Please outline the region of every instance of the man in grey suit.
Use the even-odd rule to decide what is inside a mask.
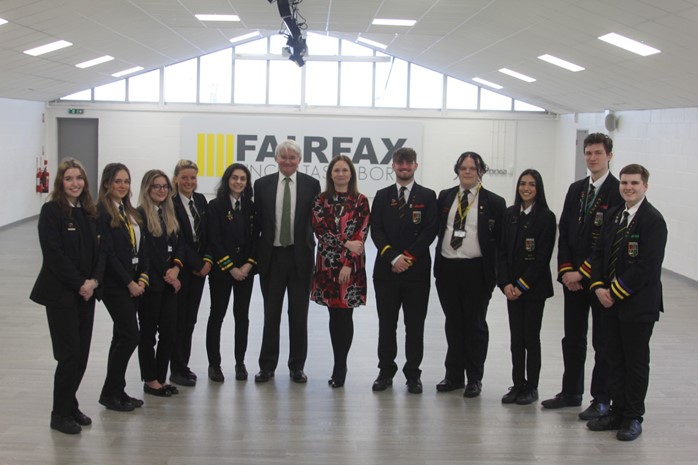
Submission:
[[[284,295],[288,293],[288,312],[290,345],[288,365],[293,382],[306,383],[307,378],[303,370],[307,354],[307,321],[311,283],[314,261],[315,242],[311,225],[311,210],[314,197],[321,191],[318,180],[297,171],[301,158],[301,148],[294,140],[287,140],[280,143],[275,150],[275,160],[279,167],[279,172],[259,178],[254,184],[254,193],[260,239],[258,246],[258,266],[261,288],[264,300],[264,324],[262,345],[259,360],[260,370],[255,377],[255,382],[266,382],[273,377],[279,358],[279,333]]]

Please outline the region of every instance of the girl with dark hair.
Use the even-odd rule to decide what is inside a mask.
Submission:
[[[232,292],[234,296],[233,313],[235,324],[235,380],[247,380],[248,374],[244,361],[247,347],[249,320],[249,306],[253,288],[256,260],[258,234],[255,227],[255,209],[252,196],[252,186],[251,174],[247,167],[239,163],[234,163],[225,170],[217,189],[216,198],[209,203],[208,212],[208,237],[211,251],[215,262],[209,278],[211,309],[207,325],[206,344],[209,363],[208,375],[213,382],[223,382],[225,378],[221,369],[220,341],[222,324],[225,317]]]
[[[538,398],[538,385],[541,366],[541,353],[540,334],[545,300],[553,295],[553,289],[550,265],[556,231],[556,216],[548,209],[541,175],[536,170],[528,169],[521,173],[517,182],[515,204],[505,211],[503,222],[501,244],[499,248],[499,266],[497,283],[507,299],[507,303],[511,338],[512,376],[514,384],[502,398],[502,403],[525,405],[535,402]]]
[[[83,167],[76,159],[66,159],[59,164],[53,190],[48,202],[43,205],[39,216],[38,231],[43,260],[39,274],[30,296],[31,300],[46,307],[46,311],[54,356],[57,363],[54,380],[53,405],[50,424],[51,428],[66,434],[78,434],[81,430],[81,426],[90,425],[92,420],[80,410],[76,395],[87,366],[93,327],[96,291],[102,278],[105,261],[99,242],[97,230],[97,212],[90,195],[88,181]]]
[[[328,167],[325,191],[316,196],[313,206],[312,224],[318,243],[315,272],[312,279],[311,300],[328,307],[330,320],[329,327],[334,356],[334,368],[328,383],[333,389],[344,386],[347,370],[347,359],[353,337],[353,309],[366,303],[366,279],[364,245],[368,232],[370,215],[368,201],[366,197],[358,192],[356,171],[350,158],[341,154],[333,158]]]

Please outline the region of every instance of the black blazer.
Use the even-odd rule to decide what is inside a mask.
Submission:
[[[496,282],[497,248],[501,240],[502,219],[506,206],[505,200],[500,196],[482,187],[479,192],[478,203],[478,239],[484,262],[485,281],[490,294],[494,288]],[[441,247],[446,229],[448,215],[459,190],[459,185],[440,192],[438,199],[439,225],[434,272],[435,277],[438,278],[441,259]]]
[[[196,192],[194,192],[192,196],[196,208],[200,216],[200,238],[199,245],[195,244],[192,230],[193,226],[183,204],[179,193],[173,196],[173,201],[176,218],[180,226],[180,236],[182,251],[183,263],[189,269],[195,271],[199,271],[203,268],[205,260],[213,264],[211,253],[208,245],[207,224],[207,217],[208,203],[204,195]]]
[[[550,262],[555,243],[556,225],[555,215],[547,208],[534,205],[529,214],[524,217],[520,216],[521,206],[511,206],[504,213],[502,224],[502,237],[499,249],[498,272],[497,285],[503,290],[506,285],[511,284],[518,288],[522,293],[518,300],[542,300],[554,295],[550,266]]]
[[[256,230],[255,217],[255,209],[253,201],[245,196],[241,197],[241,212],[234,211],[230,196],[213,199],[208,205],[208,223],[209,245],[212,252],[214,264],[211,274],[211,278],[222,278],[233,279],[229,272],[231,268],[241,266],[245,263],[253,264],[252,273],[256,273],[257,255],[257,247],[259,239],[259,235]]]
[[[379,190],[374,199],[371,212],[370,229],[371,238],[376,246],[378,253],[373,272],[374,279],[393,279],[399,277],[406,280],[430,280],[431,257],[429,248],[436,235],[437,222],[436,195],[433,190],[414,183],[405,207],[406,211],[401,220],[399,216],[398,205],[398,190],[395,184]],[[414,263],[407,271],[398,275],[392,272],[392,261],[401,254]]]
[[[607,211],[623,202],[619,192],[619,180],[609,173],[608,177],[601,187],[589,212],[584,214],[585,198],[589,188],[590,176],[572,183],[568,189],[559,223],[558,258],[558,281],[562,282],[562,275],[569,271],[579,271],[586,278],[581,281],[588,288],[591,271],[591,254],[600,232]]]
[[[147,244],[150,283],[147,289],[154,292],[162,292],[167,284],[164,280],[165,272],[173,266],[183,267],[183,251],[181,245],[180,234],[173,234],[168,236],[164,233],[159,237],[155,237],[149,232],[147,220],[142,207],[138,207],[138,211],[143,221],[143,227],[140,231],[146,240]]]
[[[668,233],[666,223],[660,212],[645,198],[621,239],[620,250],[616,264],[616,278],[611,280],[609,274],[609,264],[612,246],[625,204],[622,204],[608,211],[599,240],[592,254],[592,276],[590,288],[592,292],[598,287],[609,288],[615,302],[609,311],[616,311],[619,319],[623,321],[646,322],[657,321],[663,308],[661,273]]]
[[[293,228],[294,234],[294,252],[298,273],[310,276],[313,270],[315,241],[311,221],[311,212],[314,198],[320,191],[320,183],[314,178],[298,171],[297,176],[296,209]],[[269,272],[274,240],[276,197],[279,172],[259,178],[254,184],[254,195],[256,210],[257,231],[260,235],[257,252],[258,272],[263,275]]]
[[[106,266],[104,274],[103,287],[105,293],[128,293],[128,286],[132,281],[137,282],[141,279],[145,284],[149,284],[147,243],[142,229],[138,246],[138,264],[134,266],[130,235],[126,226],[121,223],[117,228],[110,227],[111,217],[100,203],[98,207],[99,214],[98,227],[106,257]]]
[[[38,225],[38,232],[43,261],[39,274],[30,295],[31,300],[41,305],[48,306],[73,307],[82,298],[78,293],[86,279],[96,279],[101,283],[103,279],[105,259],[97,230],[97,220],[84,215],[88,230],[81,227],[80,222],[63,214],[57,202],[51,201],[42,205]],[[100,297],[101,285],[95,291],[95,297]],[[92,244],[90,248],[86,248],[88,244]]]

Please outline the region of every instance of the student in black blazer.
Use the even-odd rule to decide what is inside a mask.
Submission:
[[[99,229],[107,259],[103,283],[103,302],[113,321],[113,334],[109,351],[106,376],[99,400],[107,409],[119,411],[131,411],[143,404],[142,400],[131,397],[125,392],[126,381],[125,377],[129,361],[140,340],[137,316],[138,299],[144,292],[149,282],[148,271],[148,255],[146,251],[146,243],[142,230],[142,219],[130,202],[131,192],[131,177],[128,168],[120,163],[109,163],[103,170],[98,197]]]
[[[541,366],[541,351],[540,334],[545,300],[554,295],[550,265],[556,232],[556,217],[548,208],[542,177],[538,171],[528,168],[522,172],[517,182],[515,203],[504,212],[501,243],[499,248],[498,273],[497,284],[507,299],[509,323],[511,337],[512,377],[514,384],[502,398],[502,403],[525,405],[531,404],[538,399],[538,385]]]
[[[262,346],[259,359],[260,371],[255,377],[255,382],[266,382],[273,377],[278,363],[279,351],[279,331],[284,295],[288,292],[288,310],[290,341],[288,365],[293,382],[305,383],[308,379],[303,371],[307,355],[307,319],[312,275],[313,271],[315,242],[311,222],[311,211],[314,198],[320,191],[320,184],[318,180],[297,171],[301,158],[301,148],[294,140],[287,140],[278,144],[275,151],[275,159],[279,167],[279,172],[262,177],[254,183],[254,189],[258,228],[260,235],[257,260],[261,288],[264,300],[264,325]]]
[[[598,241],[592,255],[591,289],[603,308],[600,313],[607,346],[606,354],[610,370],[610,386],[611,404],[609,414],[587,422],[588,428],[595,431],[618,430],[616,437],[623,442],[636,439],[641,433],[649,380],[650,349],[649,344],[654,325],[663,309],[661,273],[668,233],[666,223],[662,215],[644,196],[648,187],[649,172],[641,165],[631,164],[620,170],[620,194],[625,202],[608,212]]]
[[[181,286],[178,276],[183,265],[180,229],[175,216],[171,194],[172,186],[166,174],[160,170],[150,170],[144,174],[140,187],[138,211],[143,221],[143,230],[147,243],[150,282],[139,303],[138,311],[141,333],[138,353],[145,393],[163,397],[167,397],[178,393],[178,389],[166,382],[177,321],[176,294]],[[156,335],[158,336],[156,349]]]
[[[90,425],[92,420],[80,410],[76,395],[87,366],[93,327],[95,301],[104,269],[104,255],[101,250],[97,228],[97,212],[91,197],[87,178],[83,167],[76,159],[66,159],[59,164],[53,189],[48,202],[43,205],[39,217],[38,230],[43,259],[41,269],[30,295],[31,300],[46,307],[54,357],[58,363],[54,376],[53,404],[50,427],[66,434],[78,434],[81,430],[81,426]]]
[[[375,391],[383,391],[390,386],[398,368],[395,360],[397,353],[397,341],[396,334],[399,312],[402,306],[404,316],[406,361],[403,367],[403,372],[407,380],[408,393],[419,394],[423,391],[420,366],[423,356],[423,335],[431,284],[430,274],[431,264],[430,245],[435,238],[437,224],[436,195],[434,191],[419,185],[414,180],[414,174],[418,167],[416,151],[403,146],[392,154],[392,167],[396,176],[396,183],[378,191],[374,199],[371,214],[370,233],[378,251],[373,273],[379,324],[378,351],[379,373],[371,388]]]
[[[225,380],[221,368],[221,357],[220,348],[221,328],[230,302],[231,292],[234,292],[233,314],[235,322],[235,379],[246,380],[248,376],[245,361],[248,337],[249,319],[249,308],[256,269],[256,250],[259,237],[255,229],[255,212],[252,192],[251,175],[247,167],[239,163],[234,163],[226,169],[217,188],[216,197],[210,202],[208,218],[209,230],[209,241],[215,264],[209,279],[211,307],[206,336],[206,342],[209,365],[209,377],[212,381],[221,382]]]
[[[464,393],[464,397],[477,397],[480,393],[489,338],[489,332],[486,320],[487,309],[496,281],[497,248],[500,242],[501,222],[506,206],[504,199],[482,187],[481,179],[488,169],[480,155],[474,152],[465,152],[459,156],[454,168],[459,180],[458,186],[441,191],[438,198],[439,228],[434,271],[437,291],[446,319],[445,330],[448,347],[445,363],[446,371],[445,377],[437,386],[437,391],[446,392],[461,388],[467,383]]]
[[[177,295],[177,324],[171,362],[171,370],[170,381],[180,385],[193,387],[196,383],[197,377],[188,366],[191,354],[192,340],[206,277],[212,268],[212,257],[209,249],[206,229],[208,203],[204,195],[196,192],[198,167],[192,160],[180,160],[175,167],[173,181],[176,192],[172,199],[177,220],[180,226],[180,235],[184,267],[179,274],[181,288]]]

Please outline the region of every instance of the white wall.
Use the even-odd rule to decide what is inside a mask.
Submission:
[[[44,143],[44,125],[41,120],[46,105],[42,102],[0,99],[0,164],[3,168],[3,190],[0,196],[0,226],[15,222],[37,214],[46,195],[35,193],[37,157],[41,156]],[[55,174],[55,164],[49,166],[49,171]]]

